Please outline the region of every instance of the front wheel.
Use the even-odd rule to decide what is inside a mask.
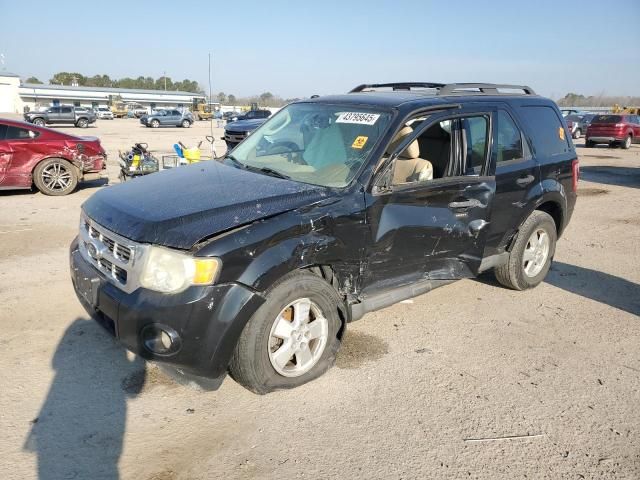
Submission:
[[[575,139],[580,139],[582,135],[582,133],[580,129],[578,129],[574,132],[573,137]]]
[[[88,120],[83,118],[81,118],[77,120],[76,125],[77,127],[82,128],[87,128],[88,124]]]
[[[586,140],[585,145],[586,148],[593,148],[595,145],[595,143],[589,140]]]
[[[339,297],[337,291],[322,278],[307,271],[297,271],[287,275],[273,286],[266,294],[266,301],[254,314],[245,327],[236,346],[230,366],[230,375],[239,383],[255,393],[264,394],[280,389],[294,388],[317,378],[333,365],[340,346],[340,335],[342,324],[338,311]]]
[[[150,122],[150,126],[153,128],[159,128],[160,124],[161,123],[157,120],[153,120]]]
[[[503,285],[514,290],[523,290],[535,287],[544,280],[550,268],[555,251],[557,232],[555,223],[552,217],[544,211],[534,211],[520,227],[506,264],[495,268],[494,272],[497,280]]]
[[[56,158],[52,158],[43,161],[38,164],[34,171],[33,180],[36,186],[43,194],[53,196],[61,196],[66,195],[74,191],[78,183],[78,175],[74,166],[69,162],[63,159]]]
[[[44,119],[40,118],[37,118],[33,120],[33,124],[36,126],[40,127],[44,127],[46,123]]]

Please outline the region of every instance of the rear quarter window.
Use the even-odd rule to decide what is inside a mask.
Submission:
[[[526,106],[522,108],[522,113],[526,120],[530,128],[530,132],[534,143],[534,147],[537,157],[547,158],[566,153],[571,151],[568,135],[566,133],[563,125],[555,110],[551,107],[545,106]]]

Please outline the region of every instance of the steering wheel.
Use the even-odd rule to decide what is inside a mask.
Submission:
[[[268,155],[287,154],[287,160],[292,163],[306,164],[302,158],[298,156],[298,161],[294,163],[293,154],[300,150],[299,146],[295,143],[291,141],[282,141],[278,142],[275,142],[266,147],[265,152]]]

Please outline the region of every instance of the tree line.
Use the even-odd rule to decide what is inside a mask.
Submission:
[[[275,95],[270,92],[265,92],[259,95],[238,97],[232,94],[225,94],[224,92],[220,92],[216,95],[214,95],[213,100],[226,105],[248,105],[255,103],[262,107],[281,107],[294,101],[299,100],[299,98],[288,98],[286,99],[279,96]]]
[[[565,107],[611,107],[616,104],[622,106],[640,106],[640,97],[634,96],[607,96],[604,92],[598,95],[586,96],[581,94],[569,93],[561,99],[557,101],[558,105]]]
[[[92,87],[100,87],[138,89],[184,91],[194,93],[204,93],[198,82],[187,79],[180,81],[173,81],[170,77],[164,76],[155,79],[148,76],[146,77],[140,76],[136,78],[125,77],[120,79],[112,79],[107,75],[102,75],[86,76],[76,72],[58,72],[49,79],[49,83],[53,85],[74,85]],[[40,84],[44,83],[35,77],[31,77],[26,80],[26,83]]]

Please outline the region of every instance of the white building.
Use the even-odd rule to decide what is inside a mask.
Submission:
[[[137,103],[149,108],[176,107],[190,107],[195,99],[205,99],[204,95],[190,92],[134,89],[110,88],[32,84],[22,83],[18,75],[0,71],[0,112],[23,113],[25,106],[32,110],[55,105],[71,105],[89,107],[109,106],[110,100],[115,100],[132,103]]]

